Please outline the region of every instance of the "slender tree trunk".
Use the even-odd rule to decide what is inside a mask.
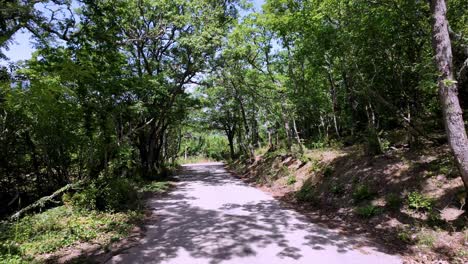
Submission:
[[[463,119],[463,114],[458,97],[458,89],[457,84],[454,78],[453,70],[451,42],[449,36],[448,22],[446,16],[446,5],[445,0],[431,0],[431,9],[433,18],[432,39],[436,62],[439,73],[438,85],[439,87],[439,93],[444,119],[444,123],[450,147],[454,155],[457,166],[461,174],[466,190],[468,190],[468,141]],[[468,198],[468,191],[466,193]]]
[[[297,142],[300,149],[300,153],[303,153],[303,147],[300,137],[297,127],[295,118],[293,117],[292,119],[294,132],[296,137]]]

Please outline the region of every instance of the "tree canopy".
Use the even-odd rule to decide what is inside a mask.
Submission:
[[[463,141],[468,103],[468,6],[466,0],[452,0],[447,3],[448,26],[438,28],[435,22],[444,12],[437,13],[441,0],[425,1],[388,0],[374,1],[332,0],[266,0],[260,11],[254,11],[250,2],[231,0],[118,0],[40,0],[34,1],[0,0],[0,48],[10,48],[15,32],[26,30],[33,34],[37,46],[31,60],[1,66],[0,73],[0,201],[10,201],[18,192],[30,202],[71,182],[108,177],[131,177],[158,178],[167,165],[186,155],[206,155],[219,159],[244,157],[254,159],[255,149],[262,147],[295,151],[326,145],[363,144],[369,156],[384,153],[392,144],[410,148],[443,143],[444,123],[450,115],[451,103],[440,103],[437,91],[453,91],[451,99],[458,95],[460,105],[458,128],[461,150],[454,150],[461,171],[468,170],[468,148]],[[450,37],[447,42],[453,52],[453,59],[434,62],[442,46],[432,42],[433,36],[445,30]],[[448,78],[440,79],[443,63],[454,64]],[[405,139],[397,143],[391,140],[397,134]],[[6,55],[0,52],[0,58],[6,63]],[[468,185],[468,173],[463,177]],[[449,140],[454,138],[448,129]]]

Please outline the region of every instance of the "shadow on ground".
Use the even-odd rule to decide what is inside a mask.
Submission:
[[[264,193],[243,183],[227,174],[222,165],[196,166],[185,167],[178,177],[180,180],[177,189],[164,198],[150,200],[148,205],[155,210],[154,220],[146,225],[146,235],[135,247],[125,250],[111,259],[109,263],[210,263],[214,264],[223,262],[232,263],[245,263],[260,260],[256,263],[281,263],[310,263],[311,259],[326,261],[330,263],[373,263],[377,260],[381,263],[399,263],[398,258],[384,254],[392,252],[365,239],[342,235],[338,230],[327,229],[319,225],[311,224],[305,216],[283,207],[280,203]]]

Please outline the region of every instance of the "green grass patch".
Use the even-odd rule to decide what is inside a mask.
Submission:
[[[150,182],[144,182],[141,184],[140,185],[139,191],[142,192],[162,193],[169,191],[172,186],[171,182],[169,181],[152,181]]]
[[[358,184],[352,194],[352,195],[354,202],[355,203],[359,203],[363,201],[368,200],[374,197],[375,196],[375,192],[373,192],[367,185],[359,184]]]
[[[372,205],[367,205],[365,206],[357,207],[355,210],[356,214],[361,217],[364,218],[371,218],[383,212],[382,208],[377,207]]]
[[[287,179],[287,183],[288,185],[292,185],[296,183],[297,181],[295,176],[294,175],[290,175]]]
[[[60,206],[35,215],[27,216],[15,222],[4,222],[0,223],[0,262],[4,264],[4,260],[10,260],[6,263],[24,263],[32,261],[34,257],[40,254],[53,252],[76,243],[91,241],[104,245],[124,237],[128,234],[138,219],[141,219],[142,215],[140,211],[129,211],[116,213],[78,210],[70,206]]]

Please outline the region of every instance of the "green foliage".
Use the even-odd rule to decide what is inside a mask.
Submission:
[[[297,181],[295,176],[293,175],[289,175],[287,179],[287,183],[288,185],[292,185],[296,183],[296,181]]]
[[[390,208],[391,209],[397,209],[401,207],[403,203],[403,199],[400,196],[400,195],[394,193],[390,193],[385,197],[386,203],[386,207]]]
[[[27,216],[21,219],[17,222],[4,222],[0,223],[0,242],[0,260],[8,259],[9,263],[29,263],[31,259],[39,254],[51,252],[64,247],[69,246],[79,241],[94,241],[101,244],[105,244],[110,242],[111,238],[122,238],[130,231],[135,221],[141,217],[140,213],[133,211],[129,211],[125,213],[106,213],[94,211],[85,211],[75,210],[71,207],[64,206],[60,206],[32,216]]]
[[[330,191],[333,195],[338,196],[340,196],[344,194],[345,190],[344,185],[339,183],[337,183],[332,186],[331,185]]]
[[[418,233],[416,238],[417,240],[417,244],[421,246],[432,248],[433,247],[436,240],[436,238],[432,232],[427,230],[423,230]]]
[[[307,183],[305,183],[298,192],[295,193],[295,198],[300,202],[311,203],[313,204],[317,202],[317,197],[315,189],[311,184]]]
[[[408,243],[412,241],[412,236],[413,232],[412,232],[407,229],[402,229],[398,231],[397,235],[398,239],[402,241],[403,242]]]
[[[375,192],[371,191],[369,187],[366,185],[362,184],[358,184],[355,188],[352,194],[352,197],[354,201],[354,203],[359,203],[363,201],[371,199],[375,194]]]
[[[418,192],[410,192],[407,197],[407,201],[409,208],[411,208],[417,210],[431,211],[433,207],[433,200],[430,198],[425,196]]]
[[[363,218],[371,218],[383,212],[383,209],[379,207],[377,207],[373,205],[364,205],[366,206],[357,207],[355,211],[357,215]]]
[[[74,194],[70,197],[66,196],[64,200],[69,200],[70,204],[80,209],[90,210],[113,211],[123,211],[136,208],[139,202],[135,186],[128,180],[120,178],[100,178],[82,190]]]
[[[172,186],[172,184],[168,181],[152,181],[150,182],[143,182],[142,185],[139,189],[140,192],[150,192],[159,194],[167,192]]]

